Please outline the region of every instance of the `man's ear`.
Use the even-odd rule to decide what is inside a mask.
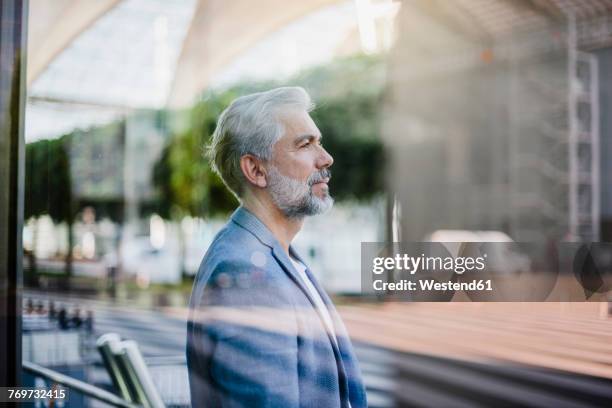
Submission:
[[[243,173],[247,181],[258,187],[263,188],[267,187],[267,175],[266,170],[261,160],[255,156],[250,154],[245,154],[240,159],[240,166]]]

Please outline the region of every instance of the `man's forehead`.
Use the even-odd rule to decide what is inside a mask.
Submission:
[[[319,138],[321,137],[321,133],[307,111],[292,111],[294,112],[289,112],[282,118],[285,129],[285,133],[282,139],[289,141],[295,141],[306,137]]]

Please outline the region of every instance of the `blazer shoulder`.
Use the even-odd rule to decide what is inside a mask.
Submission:
[[[257,239],[257,237],[247,230],[230,220],[216,236],[207,251],[199,268],[197,280],[207,280],[214,271],[216,273],[220,271],[232,273],[255,269],[263,269],[270,266],[272,254],[270,248]]]

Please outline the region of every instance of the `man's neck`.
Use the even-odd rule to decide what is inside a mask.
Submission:
[[[252,195],[250,195],[243,200],[242,206],[252,213],[268,228],[279,242],[289,256],[289,247],[296,234],[301,230],[303,223],[303,218],[287,218],[270,200]]]

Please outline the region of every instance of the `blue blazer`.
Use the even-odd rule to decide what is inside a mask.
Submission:
[[[245,208],[241,207],[235,211],[227,225],[218,233],[203,260],[196,277],[191,297],[187,337],[187,355],[192,407],[272,407],[361,408],[367,406],[365,391],[357,361],[345,328],[328,296],[308,270],[306,271],[327,307],[333,321],[335,336],[327,331],[322,316],[287,255],[267,227]],[[291,247],[290,254],[303,262]]]

